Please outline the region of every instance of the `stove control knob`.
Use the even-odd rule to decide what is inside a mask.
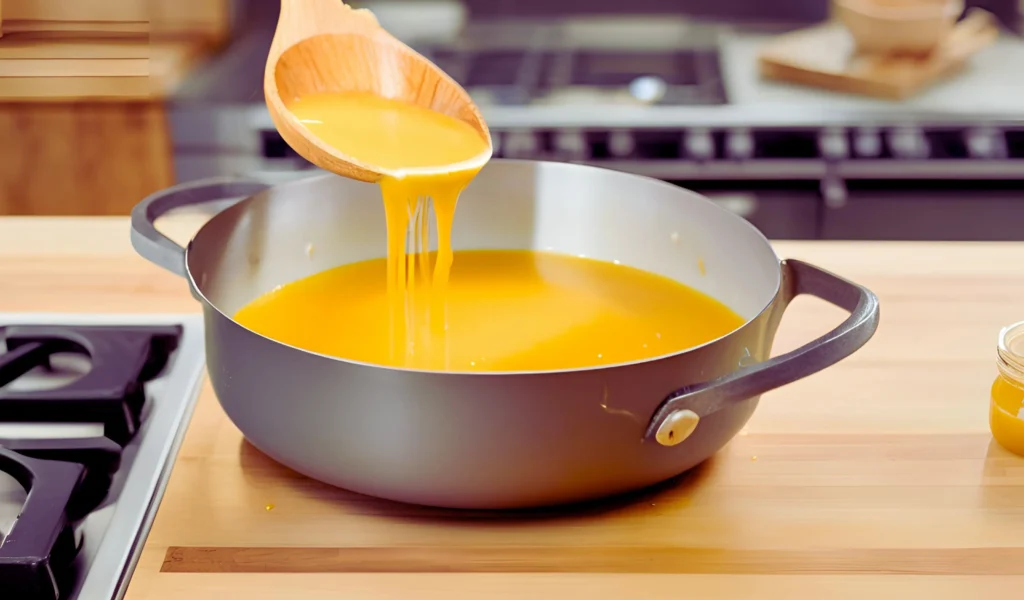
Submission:
[[[504,156],[512,158],[532,158],[537,154],[539,145],[537,138],[532,131],[525,130],[507,132],[503,144]]]
[[[965,140],[968,152],[972,158],[995,159],[1005,158],[1007,154],[1006,141],[1004,136],[1001,131],[993,128],[978,128],[976,129],[968,130],[965,135]]]
[[[714,158],[715,152],[714,141],[710,133],[706,130],[699,129],[689,131],[686,135],[684,142],[685,149],[689,157],[701,160],[706,160]]]
[[[848,196],[848,191],[844,182],[833,178],[828,178],[820,182],[820,189],[826,207],[832,209],[838,209],[843,207],[847,204]]]
[[[752,158],[754,154],[754,141],[750,131],[743,129],[731,131],[726,140],[726,150],[730,158],[741,160]]]
[[[554,137],[554,145],[556,150],[561,157],[566,160],[582,160],[588,158],[586,155],[586,140],[582,132],[578,130],[564,130],[556,133]]]
[[[825,129],[819,136],[819,151],[824,158],[832,160],[841,160],[846,159],[849,155],[849,146],[845,130],[840,129]]]
[[[901,127],[891,131],[888,138],[890,149],[895,157],[909,159],[923,159],[928,157],[930,153],[929,143],[927,139],[921,131],[915,128]]]
[[[608,148],[611,155],[617,158],[622,158],[630,156],[635,151],[635,141],[631,132],[623,130],[618,130],[610,132],[608,140]]]
[[[882,152],[882,142],[878,131],[873,129],[862,129],[857,131],[854,137],[854,149],[858,157],[867,158],[876,158],[880,156]]]

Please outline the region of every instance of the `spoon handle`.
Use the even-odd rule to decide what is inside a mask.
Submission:
[[[374,15],[367,9],[354,9],[340,0],[281,0],[281,10],[270,56],[274,62],[289,48],[297,43],[314,36],[326,34],[364,34],[383,31]]]

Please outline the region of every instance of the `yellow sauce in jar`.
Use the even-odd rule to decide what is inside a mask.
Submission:
[[[1024,456],[1024,321],[1004,328],[1000,334],[998,346],[998,362],[999,374],[992,386],[989,419],[991,432],[995,440],[1003,447],[1013,453]]]

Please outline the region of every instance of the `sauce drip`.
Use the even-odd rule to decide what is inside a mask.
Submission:
[[[452,262],[451,231],[458,198],[489,158],[490,147],[483,135],[468,124],[450,116],[415,105],[370,94],[348,93],[321,93],[300,97],[289,103],[288,108],[311,132],[327,144],[360,162],[393,172],[380,181],[387,223],[387,268],[384,278],[387,282],[388,332],[377,332],[389,339],[389,363],[435,369],[444,367],[445,297]],[[431,208],[436,218],[437,252],[429,255],[428,220]]]
[[[720,302],[671,279],[623,265],[553,253],[518,250],[456,251],[447,292],[447,331],[428,329],[421,341],[437,353],[442,346],[447,360],[439,370],[462,371],[540,371],[591,367],[641,360],[681,351],[711,341],[740,327],[745,320]],[[392,354],[389,344],[385,273],[389,267],[382,258],[337,267],[285,285],[253,301],[234,316],[240,324],[263,335],[306,350],[352,360],[386,366],[420,368],[423,363],[414,356]]]

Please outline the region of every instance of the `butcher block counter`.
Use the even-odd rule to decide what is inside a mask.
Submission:
[[[999,328],[1024,318],[1024,244],[778,242],[779,255],[805,259],[871,287],[881,298],[882,322],[874,339],[861,351],[833,368],[765,396],[745,431],[702,468],[654,490],[591,505],[508,514],[466,513],[413,507],[375,500],[321,484],[287,470],[248,445],[222,412],[209,386],[203,392],[127,595],[128,600],[205,599],[578,598],[618,600],[625,598],[847,599],[1011,597],[1024,586],[1024,461],[992,443],[987,426],[988,389],[995,374],[995,343]],[[127,219],[113,218],[0,218],[0,311],[198,312],[184,282],[137,257],[129,246]],[[775,349],[781,353],[837,324],[842,314],[821,302],[800,298],[786,314]],[[202,218],[188,215],[163,224],[177,239],[186,239]]]

